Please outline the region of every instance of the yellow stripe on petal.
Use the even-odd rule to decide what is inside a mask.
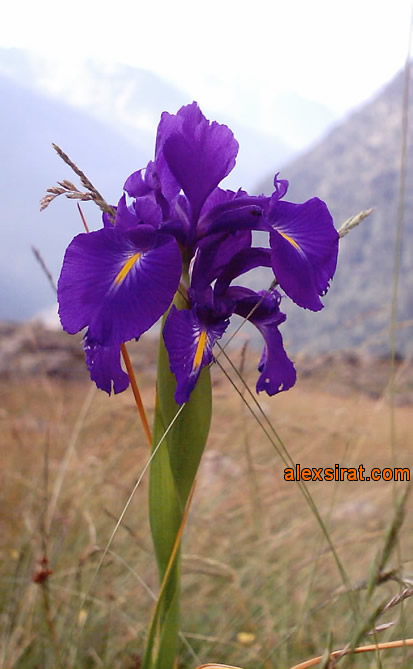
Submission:
[[[284,233],[279,230],[277,230],[281,236],[287,240],[296,250],[301,251],[301,248],[297,242],[292,238],[288,235]]]
[[[206,331],[201,331],[194,359],[193,366],[193,371],[197,371],[201,364],[203,356],[207,342],[207,335]]]
[[[136,253],[131,257],[127,260],[115,278],[114,281],[115,284],[120,285],[124,281],[126,277],[132,269],[141,256],[141,253]]]

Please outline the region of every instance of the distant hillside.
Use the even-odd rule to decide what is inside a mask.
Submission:
[[[74,204],[66,200],[57,201],[41,214],[39,210],[39,202],[47,187],[54,185],[58,179],[75,177],[70,170],[56,155],[50,143],[56,142],[78,163],[109,201],[118,201],[125,175],[146,164],[148,157],[147,152],[138,145],[138,136],[129,142],[109,128],[81,112],[0,77],[0,154],[2,158],[2,176],[0,180],[0,197],[2,205],[2,239],[0,247],[0,319],[24,319],[32,316],[39,310],[53,303],[54,297],[48,284],[32,255],[31,244],[39,248],[52,272],[57,276],[62,261],[64,250],[71,238],[81,230],[81,223]],[[100,226],[100,216],[96,207],[86,203],[84,210],[91,226]]]
[[[156,129],[162,111],[175,112],[183,105],[193,101],[193,94],[180,90],[151,72],[130,66],[115,63],[111,64],[90,60],[69,65],[58,59],[52,61],[44,56],[20,49],[0,49],[0,72],[15,82],[40,94],[85,113],[103,123],[129,142],[138,143],[147,148],[145,164],[152,157]],[[243,115],[236,114],[237,120],[233,119],[232,114],[217,114],[215,110],[203,107],[203,100],[198,100],[206,116],[230,126],[240,144],[236,168],[226,181],[228,187],[236,189],[241,186],[249,191],[275,165],[291,159],[296,153],[284,139],[287,127],[292,135],[297,127],[298,100],[291,101],[295,111],[289,127],[284,114],[280,123],[274,115],[274,128],[283,128],[282,139],[262,130],[262,122],[254,123],[258,112],[256,102],[250,109],[252,115],[248,124]],[[332,119],[326,108],[310,101],[300,100],[305,105],[306,119],[303,130],[308,134],[321,132]],[[270,115],[275,113],[269,108],[262,111]],[[239,105],[234,104],[232,108],[235,113],[239,110]],[[241,108],[245,111],[245,99]]]
[[[291,181],[287,199],[300,202],[316,195],[327,201],[338,227],[347,218],[363,209],[374,207],[375,211],[361,226],[342,240],[338,270],[331,289],[325,300],[326,307],[319,315],[292,308],[288,324],[284,329],[295,349],[304,347],[318,350],[363,345],[385,349],[389,340],[388,328],[390,311],[400,173],[403,78],[401,73],[374,99],[352,115],[312,149],[282,169],[281,176]],[[409,109],[408,158],[404,230],[400,282],[398,319],[400,327],[397,337],[399,351],[413,353],[412,321],[413,313],[413,94]],[[272,186],[272,175],[259,186],[259,191],[269,193]]]

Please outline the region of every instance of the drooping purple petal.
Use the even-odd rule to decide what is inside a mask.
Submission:
[[[238,149],[238,144],[229,128],[214,122],[210,123],[203,115],[195,102],[182,108],[178,111],[175,121],[163,116],[165,126],[160,142],[161,150],[157,148],[157,168],[162,153],[171,173],[186,195],[192,207],[193,219],[197,219],[204,203],[207,198],[223,179],[233,169]],[[163,180],[160,171],[160,175],[163,190]]]
[[[323,307],[319,296],[326,293],[336,268],[338,249],[338,234],[334,227],[332,218],[324,202],[316,197],[302,204],[274,201],[269,208],[267,220],[270,232],[270,243],[272,251],[272,264],[275,275],[280,285],[289,297],[300,306],[317,311]]]
[[[129,377],[122,369],[120,361],[120,345],[103,346],[94,342],[87,332],[84,339],[84,347],[86,358],[86,363],[90,373],[91,379],[95,382],[97,387],[111,395],[112,388],[115,394],[124,391],[129,385]]]
[[[265,390],[270,396],[289,389],[296,383],[296,372],[293,364],[289,359],[283,347],[282,337],[277,327],[286,320],[286,316],[279,310],[280,296],[278,292],[274,291],[269,294],[264,292],[256,293],[248,289],[235,287],[228,290],[232,297],[239,297],[234,312],[247,319],[256,326],[261,333],[265,341],[265,345],[258,368],[260,374],[256,386],[257,392]]]
[[[178,310],[173,304],[165,323],[163,333],[165,344],[168,351],[171,370],[175,376],[177,382],[175,398],[178,405],[188,401],[190,395],[195,386],[202,368],[212,362],[213,358],[212,350],[215,343],[223,334],[229,323],[228,319],[222,320],[215,323],[206,325],[199,320],[193,310]]]
[[[76,236],[67,249],[58,285],[59,313],[63,328],[72,335],[89,325],[89,336],[97,343],[104,346],[115,345],[139,336],[151,327],[168,308],[179,283],[181,272],[181,256],[175,240],[169,236],[158,233],[149,225],[141,225],[136,229],[123,232],[115,227]]]
[[[296,371],[292,362],[288,357],[284,349],[282,337],[278,329],[278,324],[270,320],[267,322],[255,322],[256,327],[259,329],[265,340],[265,345],[260,362],[258,366],[260,373],[256,386],[257,392],[264,391],[270,396],[289,389],[296,383]]]

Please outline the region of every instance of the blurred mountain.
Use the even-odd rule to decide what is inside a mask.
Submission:
[[[375,207],[374,213],[341,241],[338,269],[331,288],[325,300],[326,307],[319,315],[295,308],[288,308],[289,318],[284,330],[294,349],[324,350],[365,344],[383,351],[388,345],[393,282],[393,274],[399,199],[403,96],[404,85],[403,74],[399,75],[371,101],[354,113],[313,148],[283,168],[280,175],[289,180],[290,186],[286,199],[300,202],[317,195],[326,201],[333,215],[337,227],[346,219],[363,209]],[[408,134],[406,191],[404,213],[404,225],[400,274],[397,344],[399,351],[413,353],[412,323],[413,313],[413,97],[408,108],[410,123]],[[270,193],[272,186],[272,174],[260,184],[258,191]]]
[[[324,105],[316,101],[306,99],[294,93],[293,92],[280,94],[273,98],[270,110],[266,110],[266,114],[270,119],[270,113],[277,122],[277,126],[282,132],[282,136],[287,143],[297,149],[303,150],[309,144],[314,144],[315,139],[319,139],[335,122],[336,118],[332,111]]]
[[[166,110],[175,113],[181,106],[192,102],[191,95],[174,87],[153,73],[126,65],[89,60],[68,64],[57,57],[52,61],[44,56],[20,49],[0,49],[0,73],[15,82],[85,113],[103,123],[130,142],[138,142],[145,151],[146,158],[143,167],[153,155],[155,134],[161,113]],[[231,116],[219,114],[209,109],[202,109],[206,115],[228,125],[233,131],[240,145],[236,168],[226,181],[227,187],[236,189],[240,186],[250,191],[273,167],[291,159],[296,152],[285,141],[263,131],[261,120],[248,124],[242,115],[234,120]],[[202,100],[197,100],[203,108]]]
[[[258,128],[267,135],[282,138],[285,143],[296,151],[302,152],[321,138],[337,121],[337,115],[324,105],[314,100],[306,98],[294,92],[280,91],[275,81],[259,91],[259,95],[248,86],[236,88],[231,93],[228,100],[224,98],[220,105],[220,109],[229,113],[241,124]],[[216,117],[221,118],[221,114]]]
[[[0,180],[0,196],[2,204],[2,242],[0,248],[0,319],[25,319],[54,302],[54,296],[31,251],[32,244],[39,248],[47,265],[56,278],[61,264],[65,248],[73,236],[83,229],[74,203],[59,198],[42,214],[39,210],[39,202],[47,188],[64,178],[74,181],[76,177],[54,152],[51,142],[59,144],[82,169],[110,202],[117,202],[122,188],[124,178],[135,169],[146,164],[148,157],[138,142],[138,137],[129,142],[109,128],[86,114],[16,84],[4,77],[0,77],[0,95],[2,102],[0,106],[0,151],[2,158],[2,176]],[[91,227],[100,227],[100,212],[90,203],[85,203],[83,209]]]

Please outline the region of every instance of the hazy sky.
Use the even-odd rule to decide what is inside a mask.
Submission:
[[[335,113],[342,114],[367,98],[402,67],[406,58],[412,0],[254,0],[249,3],[232,0],[175,0],[98,2],[94,0],[71,0],[59,3],[54,0],[24,0],[16,3],[4,3],[0,28],[0,46],[28,48],[74,61],[87,57],[130,64],[156,72],[189,92],[191,97],[208,98],[215,107],[228,106],[236,89],[256,97],[265,96],[268,90],[280,92],[290,91],[328,105]]]

